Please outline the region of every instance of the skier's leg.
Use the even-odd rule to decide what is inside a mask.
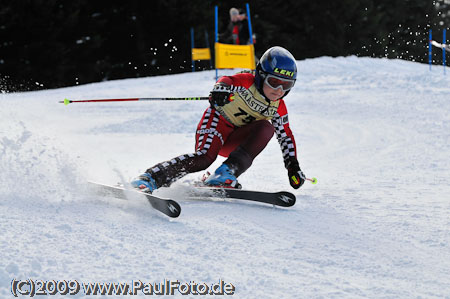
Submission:
[[[254,159],[266,146],[274,134],[274,128],[272,124],[264,119],[239,128],[234,131],[229,137],[220,151],[219,154],[228,158],[224,162],[205,182],[206,184],[213,185],[231,185],[235,184],[236,178],[248,169],[251,165]]]
[[[214,109],[208,108],[205,112],[197,127],[196,140],[196,150],[194,153],[182,155],[165,162],[159,163],[150,168],[136,180],[131,183],[136,187],[140,187],[145,181],[149,181],[149,184],[143,184],[151,191],[163,186],[168,186],[174,182],[187,174],[203,170],[209,167],[215,160],[228,135],[233,131],[233,127],[228,124]]]
[[[228,159],[224,161],[234,172],[235,176],[238,177],[250,167],[255,158],[266,146],[274,134],[274,127],[268,120],[260,120],[240,128],[232,133],[229,137],[226,143],[219,153],[221,155],[228,156]]]

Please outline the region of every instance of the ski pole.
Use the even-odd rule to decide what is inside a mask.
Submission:
[[[307,180],[311,182],[313,184],[317,184],[317,179],[315,177],[311,178],[306,178],[305,176],[305,180]]]
[[[313,177],[314,178],[308,178],[302,173],[300,174],[303,176],[301,176],[304,180],[308,180],[309,181],[313,184],[317,184],[317,178]]]
[[[59,103],[63,103],[67,105],[71,103],[75,103],[96,102],[114,102],[133,101],[152,101],[165,100],[169,100],[174,101],[172,100],[188,101],[207,100],[210,98],[206,97],[169,97],[163,98],[165,97],[158,97],[160,98],[154,97],[156,98],[134,98],[112,99],[102,99],[80,100],[70,100],[66,98],[62,101],[59,101]]]

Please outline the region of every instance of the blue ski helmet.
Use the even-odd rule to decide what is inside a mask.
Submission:
[[[275,46],[268,49],[263,55],[259,61],[256,67],[255,78],[255,82],[256,86],[261,93],[263,93],[263,86],[265,78],[269,74],[273,75],[282,79],[291,79],[296,80],[297,76],[297,68],[295,59],[291,53],[287,50],[279,46]],[[285,93],[286,96],[289,91]]]

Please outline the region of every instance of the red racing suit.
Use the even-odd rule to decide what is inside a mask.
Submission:
[[[221,107],[214,108],[210,107],[206,109],[197,127],[195,152],[179,156],[171,160],[155,165],[146,171],[154,178],[158,186],[167,186],[184,175],[206,169],[214,162],[218,155],[226,157],[231,164],[236,164],[236,178],[251,166],[253,160],[265,147],[275,132],[281,149],[286,168],[289,159],[297,158],[295,139],[289,125],[288,114],[283,98],[276,101],[269,101],[256,88],[254,75],[250,73],[240,73],[232,76],[221,77],[218,81],[231,86],[232,92],[229,98],[230,102]]]

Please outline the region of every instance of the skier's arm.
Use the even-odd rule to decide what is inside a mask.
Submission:
[[[285,167],[288,171],[289,181],[292,187],[296,189],[300,188],[303,185],[305,176],[304,175],[300,168],[297,157],[296,146],[295,140],[292,132],[289,126],[288,115],[285,105],[283,100],[281,100],[276,116],[272,119],[272,123],[275,129],[276,135],[281,148],[282,153]]]

